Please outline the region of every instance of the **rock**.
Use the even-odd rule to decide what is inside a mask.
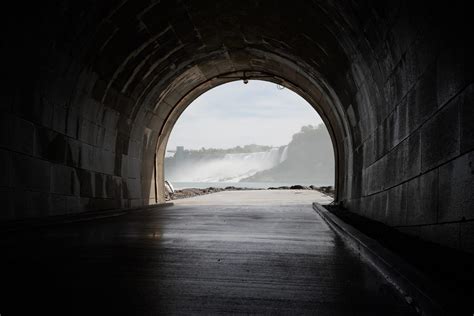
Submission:
[[[334,187],[330,186],[320,186],[322,187],[317,187],[316,189],[321,192],[332,197],[336,196],[335,195],[335,192]]]
[[[294,185],[290,187],[290,189],[297,190],[305,190],[306,188],[306,190],[309,188],[301,185]]]

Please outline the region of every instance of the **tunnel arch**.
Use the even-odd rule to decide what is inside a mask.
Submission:
[[[473,23],[462,4],[431,4],[429,13],[424,2],[408,3],[404,1],[250,1],[189,1],[110,0],[98,2],[65,0],[60,3],[11,4],[1,20],[3,74],[8,79],[1,87],[0,159],[2,163],[0,189],[6,205],[1,215],[2,221],[106,209],[135,207],[150,203],[149,172],[153,167],[156,148],[167,139],[161,126],[169,120],[170,111],[179,103],[178,109],[204,91],[219,83],[219,75],[244,71],[269,74],[278,78],[320,110],[331,128],[338,152],[338,202],[354,212],[426,239],[460,249],[471,250],[473,212],[471,164],[474,158],[472,137],[473,48],[468,39]]]
[[[350,137],[345,143],[343,139],[336,139],[350,135],[349,131],[339,118],[333,113],[334,107],[331,100],[319,103],[323,95],[317,86],[309,87],[312,92],[308,93],[293,82],[283,78],[273,73],[246,69],[246,70],[229,72],[207,79],[202,83],[195,86],[178,100],[175,106],[173,106],[162,125],[157,143],[155,166],[156,176],[151,182],[150,195],[159,192],[160,198],[154,197],[156,202],[163,201],[164,193],[164,173],[163,169],[164,165],[165,152],[169,137],[174,126],[183,112],[196,98],[210,90],[220,85],[235,81],[239,81],[244,79],[253,80],[261,80],[275,83],[284,86],[300,96],[317,112],[328,130],[331,140],[334,153],[334,158],[335,162],[339,162],[343,167],[339,168],[337,163],[335,163],[335,173],[336,201],[339,193],[345,190],[337,185],[343,181],[344,174],[341,170],[346,170],[345,165],[352,163],[346,160],[349,156],[345,154],[347,150],[344,145],[351,142]],[[331,112],[332,118],[330,122],[325,112]],[[341,124],[334,127],[328,124]]]

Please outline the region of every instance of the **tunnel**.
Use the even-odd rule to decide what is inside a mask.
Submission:
[[[2,61],[0,157],[1,178],[0,193],[3,204],[0,219],[6,222],[93,211],[130,208],[164,202],[163,165],[166,142],[178,117],[196,97],[218,85],[241,78],[249,80],[261,78],[288,87],[303,97],[318,111],[328,128],[334,145],[336,164],[336,202],[351,211],[426,240],[467,252],[474,251],[474,164],[473,52],[470,34],[472,23],[460,1],[447,5],[421,1],[268,1],[178,1],[122,0],[118,1],[67,1],[12,5],[2,13]]]

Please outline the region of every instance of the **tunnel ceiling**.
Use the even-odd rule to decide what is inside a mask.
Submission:
[[[338,201],[359,214],[426,236],[411,227],[438,224],[472,218],[471,200],[463,195],[452,199],[467,200],[454,213],[444,214],[440,209],[438,195],[425,188],[455,185],[472,185],[471,176],[459,181],[453,174],[469,167],[473,145],[470,121],[473,112],[466,104],[472,103],[472,47],[468,40],[472,24],[461,2],[447,6],[420,1],[291,1],[177,1],[51,1],[29,5],[14,4],[2,14],[2,59],[5,82],[2,88],[1,158],[6,168],[2,192],[10,201],[2,218],[11,219],[142,205],[162,199],[151,190],[155,183],[161,191],[163,150],[171,128],[180,113],[196,96],[227,80],[225,74],[253,73],[270,75],[269,80],[283,84],[299,93],[318,110],[329,128],[336,150]],[[409,199],[411,193],[432,197],[437,213],[433,215],[427,199]],[[153,178],[153,168],[157,168],[158,178]],[[451,132],[439,134],[442,127]]]

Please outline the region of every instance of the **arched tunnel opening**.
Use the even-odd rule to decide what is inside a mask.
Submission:
[[[336,166],[345,164],[350,155],[345,155],[344,144],[352,142],[347,136],[349,132],[346,127],[342,126],[343,122],[336,110],[338,101],[335,95],[331,97],[324,94],[316,81],[298,76],[302,71],[295,65],[277,56],[262,52],[250,51],[242,54],[251,54],[246,58],[253,58],[253,54],[266,59],[261,61],[260,70],[254,70],[250,68],[239,71],[229,71],[219,72],[211,76],[202,78],[202,82],[196,79],[198,68],[187,70],[178,80],[190,84],[175,85],[175,89],[168,90],[157,103],[156,107],[163,103],[165,113],[160,117],[154,118],[160,124],[157,144],[156,165],[158,183],[157,188],[158,198],[151,196],[151,201],[156,200],[161,202],[164,196],[163,175],[163,162],[167,141],[173,126],[186,107],[198,96],[216,86],[229,82],[234,81],[236,77],[251,79],[264,77],[268,81],[276,83],[291,89],[307,100],[321,116],[328,129],[335,148]],[[344,191],[344,185],[343,174],[336,168],[336,180],[337,194]],[[284,79],[280,74],[285,75],[284,71],[292,72],[292,79]],[[229,67],[233,65],[224,59],[220,68]],[[273,57],[277,60],[274,66],[270,61]],[[213,55],[213,63],[218,63],[218,59]],[[271,73],[272,67],[277,67],[276,71]],[[149,192],[148,187],[143,192]],[[167,98],[174,100],[169,102]],[[285,67],[295,67],[289,69]]]
[[[171,115],[166,141],[158,149],[151,187],[152,195],[158,203],[158,187],[164,187],[165,179],[171,187],[188,190],[175,193],[165,192],[168,199],[180,198],[189,193],[211,188],[221,190],[239,188],[260,189],[297,186],[333,192],[335,175],[334,153],[334,143],[328,130],[315,108],[295,92],[282,85],[267,80],[276,78],[260,74],[243,72],[239,74],[225,74],[218,79],[235,80],[217,86],[201,94],[185,108],[176,109],[177,115]]]
[[[469,256],[474,253],[474,179],[473,175],[474,143],[473,71],[472,22],[464,3],[437,4],[424,1],[269,1],[166,1],[132,0],[91,2],[66,0],[59,3],[13,4],[1,13],[3,82],[0,86],[0,197],[3,203],[0,215],[2,226],[8,230],[18,224],[104,211],[138,208],[163,202],[163,159],[167,141],[174,123],[185,108],[201,94],[236,77],[250,79],[260,77],[293,90],[309,102],[323,118],[334,144],[336,204],[346,211],[417,239]]]

